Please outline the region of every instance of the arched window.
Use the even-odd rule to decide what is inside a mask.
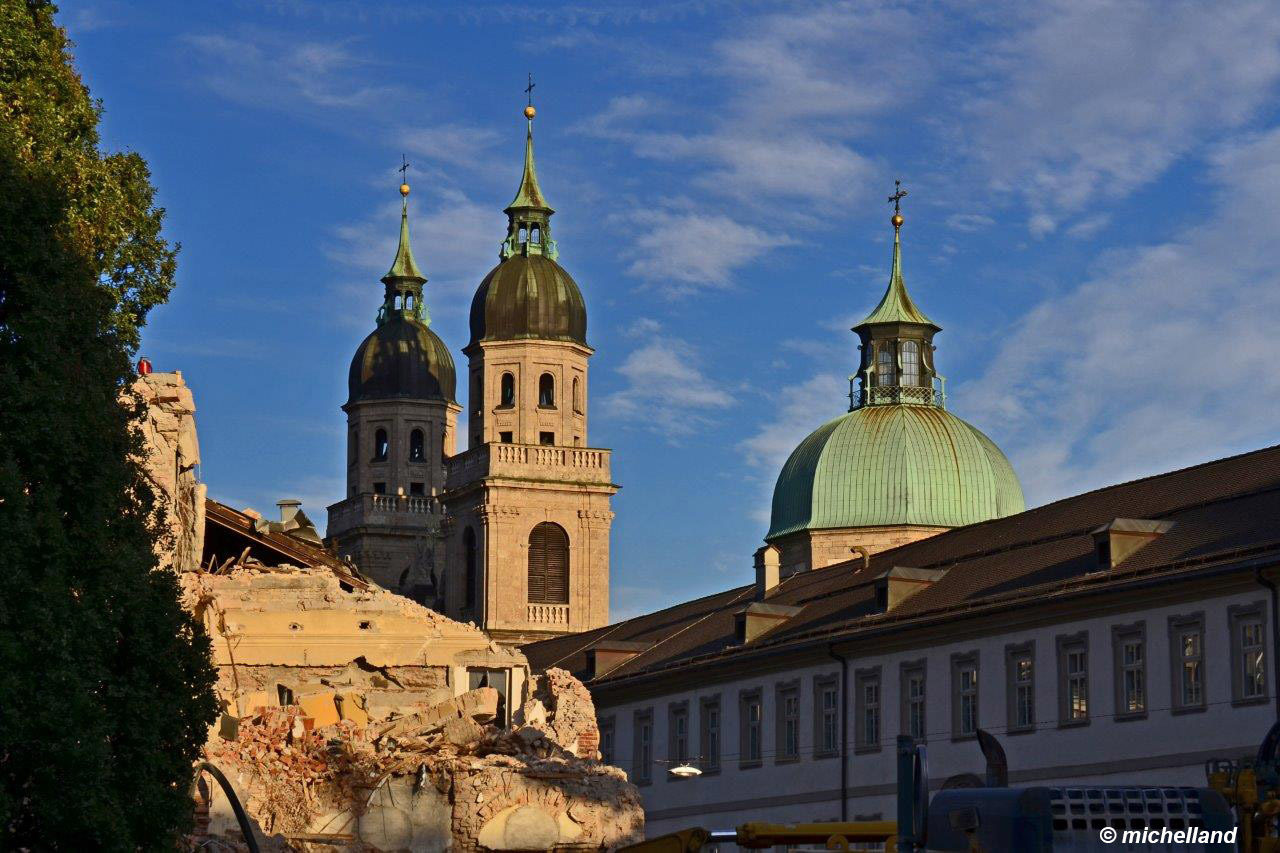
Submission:
[[[349,444],[350,448],[349,453],[350,459],[350,463],[354,464],[358,462],[359,448],[359,429],[357,427],[352,429]]]
[[[920,384],[921,369],[919,344],[914,341],[904,341],[902,345],[902,385],[915,387]]]
[[[425,439],[424,432],[420,429],[414,429],[410,434],[409,461],[420,462],[425,461],[426,457],[425,448]]]
[[[513,406],[515,402],[515,383],[514,376],[510,373],[504,373],[501,378],[501,384],[500,389],[501,393],[500,400],[500,405],[505,406]]]
[[[531,237],[530,242],[534,244],[540,244],[540,228],[538,225],[534,225],[531,229],[530,235]]]
[[[469,526],[465,529],[463,537],[465,574],[464,583],[464,606],[468,608],[474,608],[477,597],[478,573],[478,552],[476,538],[473,528]]]
[[[550,373],[545,373],[540,376],[539,383],[539,407],[554,407],[555,403],[554,384],[554,378]]]
[[[472,411],[474,415],[478,416],[482,414],[484,407],[483,388],[483,377],[481,373],[477,372],[472,374],[472,384],[471,399]]]
[[[532,603],[568,604],[569,599],[569,540],[566,532],[559,525],[549,522],[542,522],[534,527],[529,537],[528,600]]]
[[[579,379],[575,376],[572,382],[572,397],[573,411],[580,414],[582,411]]]
[[[895,384],[895,362],[892,343],[881,343],[878,350],[876,374],[878,387],[891,386]]]
[[[389,444],[386,430],[380,428],[375,432],[374,451],[374,456],[373,461],[386,461],[389,453]]]

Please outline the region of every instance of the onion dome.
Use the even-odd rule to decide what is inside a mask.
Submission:
[[[456,382],[454,362],[448,348],[429,326],[430,319],[423,300],[423,286],[427,280],[419,270],[411,250],[407,217],[408,184],[403,184],[400,191],[406,198],[403,205],[398,249],[390,270],[381,279],[385,286],[384,301],[377,314],[377,327],[358,347],[350,365],[348,405],[363,401],[386,399],[406,399],[454,401]]]
[[[586,306],[578,285],[558,263],[558,249],[551,235],[550,220],[555,211],[547,204],[538,182],[533,150],[532,125],[534,110],[527,106],[525,113],[528,123],[522,179],[515,198],[504,211],[508,217],[508,233],[500,248],[500,262],[482,281],[473,298],[470,315],[471,339],[467,349],[482,341],[530,339],[568,341],[586,345]]]
[[[799,444],[783,467],[774,490],[769,540],[802,530],[905,525],[958,527],[1024,511],[1025,503],[1020,483],[1008,459],[986,434],[945,410],[944,378],[935,370],[933,336],[941,330],[914,304],[902,277],[900,231],[903,220],[897,203],[906,194],[898,188],[893,221],[895,232],[890,282],[882,300],[867,318],[853,328],[861,340],[859,373],[850,380],[850,412],[819,427]]]

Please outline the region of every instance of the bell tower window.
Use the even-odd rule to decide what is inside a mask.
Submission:
[[[528,601],[532,603],[567,604],[569,600],[569,539],[563,528],[551,522],[542,522],[534,527],[529,537],[528,592]]]
[[[912,341],[905,341],[902,345],[902,386],[920,386],[921,371],[919,343]]]
[[[572,382],[572,399],[573,411],[576,413],[582,413],[582,410],[580,394],[580,385],[579,380],[576,376]]]
[[[374,456],[372,461],[377,462],[387,461],[389,453],[389,445],[387,433],[385,429],[380,428],[375,432],[374,451]]]
[[[892,342],[881,343],[878,349],[876,374],[877,380],[877,385],[882,387],[895,385],[895,362]]]
[[[501,378],[500,393],[500,405],[506,407],[515,405],[515,383],[514,376],[510,373],[504,373]]]
[[[546,408],[555,408],[554,377],[548,373],[543,373],[539,379],[539,406]]]
[[[424,432],[420,429],[414,429],[411,433],[410,437],[409,460],[413,462],[420,462],[425,461],[426,456],[425,451],[425,439]]]

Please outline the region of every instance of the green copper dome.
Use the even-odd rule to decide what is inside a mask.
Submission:
[[[784,465],[774,490],[771,525],[766,541],[801,530],[894,525],[957,527],[1024,511],[1023,491],[1009,461],[994,443],[979,430],[940,407],[917,405],[863,406],[823,425],[802,441]]]

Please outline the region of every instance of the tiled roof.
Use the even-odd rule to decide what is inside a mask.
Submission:
[[[1263,559],[1280,563],[1280,450],[1278,446],[1081,494],[1014,515],[957,529],[875,555],[865,569],[859,559],[791,576],[767,597],[769,603],[801,607],[797,615],[767,635],[743,646],[736,642],[734,613],[753,600],[754,585],[739,587],[596,630],[530,644],[523,649],[536,669],[556,665],[581,674],[587,667],[586,650],[599,640],[653,643],[651,647],[594,682],[613,684],[706,661],[749,656],[790,644],[819,640],[829,642],[897,623],[932,624],[955,617],[961,612],[1023,600],[1028,607],[1061,596],[1150,577],[1176,577]],[[1173,528],[1108,572],[1098,572],[1092,530],[1117,518],[1169,519],[1175,522]],[[908,599],[888,614],[877,611],[872,580],[894,566],[949,570],[941,580]]]

